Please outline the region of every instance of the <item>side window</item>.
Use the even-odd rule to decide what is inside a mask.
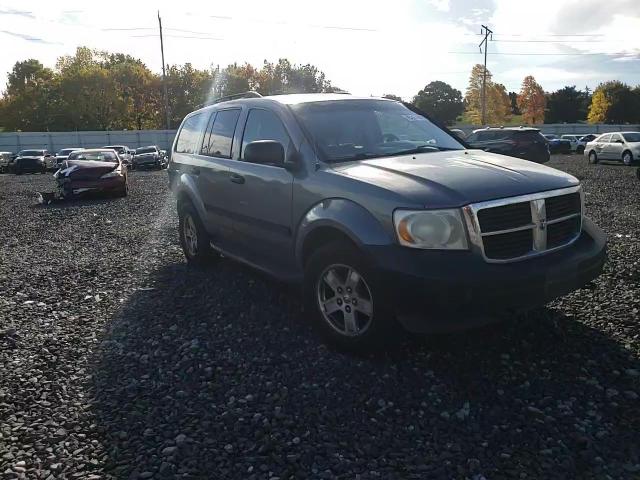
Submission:
[[[190,117],[185,121],[181,130],[180,130],[175,150],[178,153],[182,153],[193,154],[198,152],[198,141],[201,132],[205,127],[204,123],[206,118],[204,112]]]
[[[286,154],[290,143],[290,138],[286,130],[281,121],[276,114],[270,111],[259,109],[252,109],[249,113],[244,132],[242,142],[241,158],[244,158],[244,152],[247,144],[258,140],[272,140],[280,142],[283,146]]]
[[[231,154],[233,138],[236,126],[240,113],[240,109],[230,109],[228,110],[221,110],[217,112],[207,136],[205,138],[202,148],[202,154],[205,155],[227,158],[231,158]]]
[[[605,135],[604,135],[598,139],[598,142],[603,143],[609,143],[611,138],[611,135],[609,134]]]
[[[613,134],[611,140],[611,142],[623,142],[623,140],[620,134]]]

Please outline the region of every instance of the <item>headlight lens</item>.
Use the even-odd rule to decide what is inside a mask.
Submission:
[[[468,249],[467,237],[461,213],[457,208],[447,210],[424,210],[420,211],[398,210],[394,212],[394,223],[400,244],[408,247],[424,249],[440,249],[463,250]]]

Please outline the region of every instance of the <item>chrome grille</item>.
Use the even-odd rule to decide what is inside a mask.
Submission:
[[[497,263],[515,261],[546,253],[568,245],[577,239],[581,231],[583,205],[581,187],[572,187],[559,190],[472,204],[464,208],[465,215],[472,243],[481,251],[486,261]]]

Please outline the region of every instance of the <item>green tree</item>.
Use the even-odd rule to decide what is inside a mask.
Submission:
[[[49,129],[51,125],[51,114],[55,112],[58,93],[53,71],[45,67],[37,60],[31,59],[16,63],[8,75],[7,86],[3,100],[2,126],[7,130],[42,131]]]
[[[453,124],[458,116],[464,112],[464,105],[461,92],[443,81],[433,81],[428,84],[415,95],[412,101],[414,105],[445,124]]]
[[[486,124],[502,124],[506,122],[511,114],[511,109],[509,97],[503,85],[493,83],[491,72],[487,68],[486,75]],[[466,115],[469,120],[474,124],[482,124],[482,87],[484,70],[484,66],[480,64],[476,64],[472,69],[464,100]],[[508,104],[508,108],[504,107]]]
[[[196,109],[207,101],[216,97],[213,87],[214,87],[215,72],[208,70],[200,70],[193,67],[191,63],[187,63],[182,66],[174,65],[169,66],[166,73],[167,89],[168,93],[171,128],[176,128],[185,116],[192,111]]]
[[[529,75],[523,81],[522,87],[518,97],[518,106],[522,113],[524,121],[530,124],[540,123],[544,121],[545,110],[546,106],[546,97],[544,91],[540,85],[538,84],[533,76]]]
[[[382,96],[384,97],[383,98],[394,100],[402,102],[403,101],[402,98],[396,95],[392,94],[386,94]]]
[[[577,90],[575,86],[567,86],[552,93],[547,96],[547,109],[544,120],[548,123],[574,123],[586,119],[586,112],[584,109],[584,102],[585,92]]]
[[[629,86],[619,81],[608,81],[600,84],[594,91],[589,109],[588,121],[591,123],[611,123],[620,124],[640,121],[640,99],[638,98],[637,91],[632,90]]]

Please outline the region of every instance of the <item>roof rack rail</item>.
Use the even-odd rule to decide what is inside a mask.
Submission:
[[[246,98],[260,98],[263,96],[259,93],[254,91],[248,91],[240,93],[217,98],[206,102],[198,106],[197,108],[201,108],[203,107],[237,99]]]

